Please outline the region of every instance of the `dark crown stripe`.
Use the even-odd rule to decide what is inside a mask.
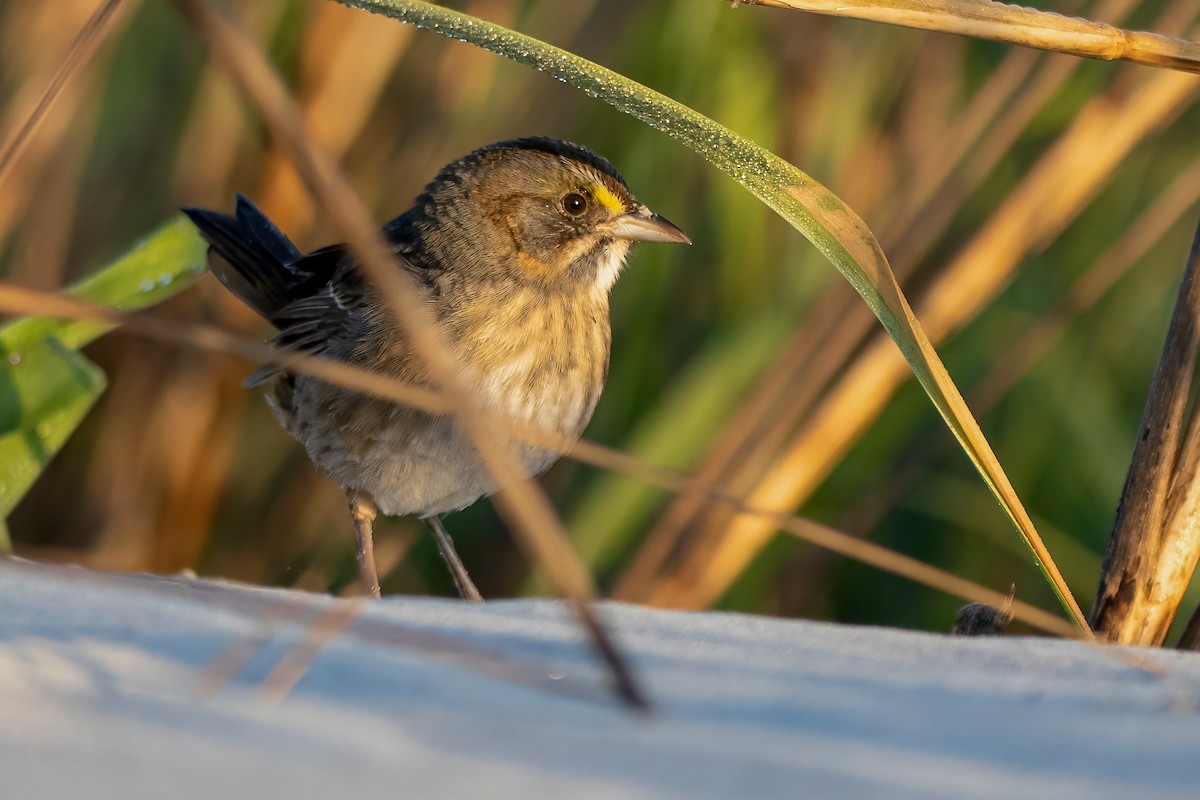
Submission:
[[[589,166],[606,175],[628,190],[628,186],[621,175],[609,161],[586,147],[571,142],[545,137],[528,137],[496,143],[478,149],[444,168],[435,182],[441,182],[448,179],[461,180],[456,173],[463,168],[499,151],[517,149],[536,151],[567,158]]]
[[[628,188],[624,179],[608,160],[586,147],[571,142],[545,137],[531,137],[502,142],[483,149],[486,150],[507,148],[533,150],[564,157],[583,163],[612,178],[622,186]]]

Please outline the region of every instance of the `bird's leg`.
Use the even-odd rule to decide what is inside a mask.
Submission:
[[[461,598],[472,603],[484,603],[483,598],[471,579],[439,517],[435,515],[424,518],[431,531],[439,549],[440,553],[450,572]]]
[[[378,512],[370,495],[356,490],[348,490],[347,495],[350,513],[354,524],[358,548],[357,552],[360,569],[360,577],[371,598],[380,598],[381,594],[375,561],[373,543],[373,522]]]

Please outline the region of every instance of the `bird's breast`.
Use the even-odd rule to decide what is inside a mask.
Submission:
[[[481,321],[460,340],[460,363],[464,364],[481,406],[493,412],[522,420],[568,436],[578,436],[591,418],[606,378],[610,344],[610,333],[607,306],[575,299],[517,298],[491,320]]]

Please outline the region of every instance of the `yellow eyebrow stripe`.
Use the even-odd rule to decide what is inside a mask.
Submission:
[[[612,191],[602,184],[597,184],[592,187],[593,195],[598,202],[614,214],[624,213],[626,209],[624,204]]]

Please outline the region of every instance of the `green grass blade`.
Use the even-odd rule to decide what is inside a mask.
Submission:
[[[100,395],[105,385],[104,373],[79,352],[68,347],[54,336],[28,340],[0,334],[0,354],[4,365],[0,372],[0,516],[7,516],[32,485],[51,458],[57,453]],[[10,544],[5,540],[0,545],[6,551]]]
[[[784,160],[690,108],[614,72],[561,49],[478,18],[417,0],[336,0],[345,5],[389,16],[453,39],[466,42],[538,69],[666,133],[718,167],[783,217],[829,259],[860,294],[899,347],[922,386],[1028,546],[1062,604],[1083,631],[1088,631],[1085,619],[989,445],[905,299],[878,242],[861,218],[824,186]]]
[[[93,406],[106,384],[103,372],[77,350],[112,328],[111,324],[89,321],[67,321],[44,317],[30,317],[0,328],[0,518],[8,515]],[[204,268],[205,245],[190,224],[182,217],[161,228],[116,262],[69,289],[70,295],[118,310],[135,310],[158,303],[190,285]],[[6,529],[0,527],[0,550],[10,550]]]
[[[138,243],[125,255],[110,265],[69,288],[68,292],[71,296],[121,311],[132,311],[153,306],[189,287],[204,270],[207,246],[188,219],[180,215]],[[79,348],[111,329],[110,324],[91,322],[65,322],[57,337],[70,347]]]

